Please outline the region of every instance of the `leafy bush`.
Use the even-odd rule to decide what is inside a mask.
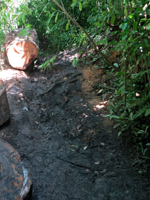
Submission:
[[[120,60],[118,72],[116,74],[116,90],[113,99],[110,103],[110,115],[107,116],[114,119],[119,122],[115,126],[118,131],[118,135],[124,134],[131,138],[132,137],[136,148],[141,151],[144,157],[149,154],[150,132],[149,118],[150,116],[150,90],[149,92],[150,84],[150,71],[149,67],[150,63],[149,52],[150,46],[149,41],[150,25],[150,21],[148,17],[149,11],[148,1],[138,1],[136,7],[134,1],[130,1],[130,6],[126,11],[124,8],[124,17],[119,25],[120,30],[114,33],[119,36],[119,40],[111,42],[113,45],[113,49],[116,49],[118,51],[122,50],[122,59]],[[115,12],[115,17],[117,14]]]

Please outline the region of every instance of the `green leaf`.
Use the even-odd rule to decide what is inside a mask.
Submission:
[[[126,18],[128,16],[128,12],[126,7],[124,10],[124,14]]]
[[[6,7],[5,1],[2,1],[2,6],[4,10]]]
[[[119,88],[119,92],[121,93],[121,96],[124,96],[124,90],[125,92],[124,87],[124,85],[123,85]]]
[[[147,63],[148,61],[148,66],[150,66],[150,58],[149,56]]]
[[[102,44],[106,44],[106,42],[102,40],[100,40],[95,44],[97,45]]]
[[[115,21],[115,14],[113,14],[111,18],[111,24],[113,25]]]
[[[43,64],[39,66],[39,68],[43,68],[45,70],[49,68],[51,69],[54,62],[56,58],[56,56],[54,56],[49,60],[48,60]]]
[[[110,115],[110,119],[114,118],[115,119],[120,119],[120,117],[115,115]]]
[[[24,23],[25,25],[25,19],[26,19],[24,14],[22,17],[23,24]]]
[[[116,73],[116,76],[120,75],[118,76],[124,76],[124,72],[122,71],[120,71]]]
[[[26,28],[22,29],[18,35],[18,36],[23,37],[28,36],[29,32],[29,28]]]
[[[59,13],[57,12],[56,16],[55,17],[55,24],[57,22]]]
[[[40,68],[45,68],[50,62],[50,60],[47,61],[43,64],[38,67]]]
[[[103,117],[110,117],[112,115],[103,115]]]
[[[10,19],[10,15],[9,12],[6,12],[7,19]]]
[[[80,1],[79,4],[79,10],[82,11],[82,5]]]
[[[138,134],[145,134],[145,131],[144,130],[140,130],[139,129]]]
[[[19,15],[12,15],[12,19],[14,19]]]
[[[94,25],[96,26],[100,26],[102,25],[98,22],[95,22]]]
[[[135,13],[138,14],[142,13],[143,11],[142,7],[137,7]]]
[[[132,19],[134,15],[135,14],[129,14],[128,17]]]
[[[120,126],[122,124],[120,123],[116,124],[113,126],[114,129]]]
[[[119,67],[118,63],[114,63],[113,65],[118,68]]]
[[[72,9],[73,8],[76,6],[77,2],[77,0],[74,0],[72,4],[71,5]]]
[[[149,22],[146,26],[149,31],[150,29],[150,24]]]
[[[122,25],[121,23],[119,27],[124,31],[126,28],[128,24],[126,23],[122,23]]]
[[[49,13],[49,18],[47,22],[47,24],[48,26],[50,22],[55,13],[56,12],[51,13],[53,14]]]
[[[56,58],[56,55],[54,56],[50,59],[50,69],[51,69],[53,65]]]
[[[69,19],[68,22],[66,25],[66,30],[68,30],[69,29],[70,21]]]
[[[111,105],[113,108],[117,108],[116,107],[111,100],[109,103],[110,107]]]
[[[56,11],[56,9],[54,7],[50,8],[54,11]]]
[[[148,116],[150,113],[150,108],[146,110],[145,115],[146,116]]]
[[[133,118],[133,113],[131,112],[129,116],[129,120],[131,120],[132,122]]]
[[[120,130],[118,133],[118,135],[119,137],[122,133]]]
[[[28,23],[27,22],[26,27],[30,29],[32,26],[32,25]]]
[[[136,31],[137,29],[138,22],[136,20],[133,25],[133,30]]]
[[[122,40],[125,40],[126,39],[128,35],[126,35],[122,37]]]
[[[55,59],[56,59],[56,55],[54,56],[50,59],[50,62],[54,63]]]
[[[77,60],[76,57],[75,58],[74,56],[73,63],[74,68],[77,64]]]
[[[26,10],[28,8],[23,4],[21,4],[20,7],[22,10]]]

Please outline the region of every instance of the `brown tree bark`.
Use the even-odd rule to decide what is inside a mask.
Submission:
[[[35,29],[30,30],[24,29],[16,29],[12,31],[7,35],[6,34],[5,46],[6,56],[9,63],[12,67],[17,69],[24,70],[33,62],[38,55],[38,43],[37,34],[35,30]]]

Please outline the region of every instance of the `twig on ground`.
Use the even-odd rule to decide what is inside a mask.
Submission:
[[[88,169],[91,171],[97,171],[95,169],[88,166],[81,165],[70,161],[64,159],[59,157],[60,156],[57,156],[55,157],[63,161],[73,165],[77,167]]]

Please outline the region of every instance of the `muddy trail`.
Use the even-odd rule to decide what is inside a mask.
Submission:
[[[35,66],[33,71],[25,72],[13,69],[8,67],[1,72],[1,75],[5,84],[11,113],[11,119],[0,128],[0,138],[10,143],[19,153],[24,164],[31,172],[33,184],[32,200],[150,200],[150,194],[148,193],[149,181],[145,176],[139,175],[131,166],[131,161],[117,143],[116,134],[112,131],[113,123],[108,119],[102,116],[107,113],[107,96],[97,95],[93,88],[93,80],[104,81],[105,77],[104,69],[94,69],[89,66],[85,68],[83,63],[76,68],[72,66],[72,60],[76,52],[72,51],[64,51],[59,54],[52,69],[47,72],[40,70]]]

